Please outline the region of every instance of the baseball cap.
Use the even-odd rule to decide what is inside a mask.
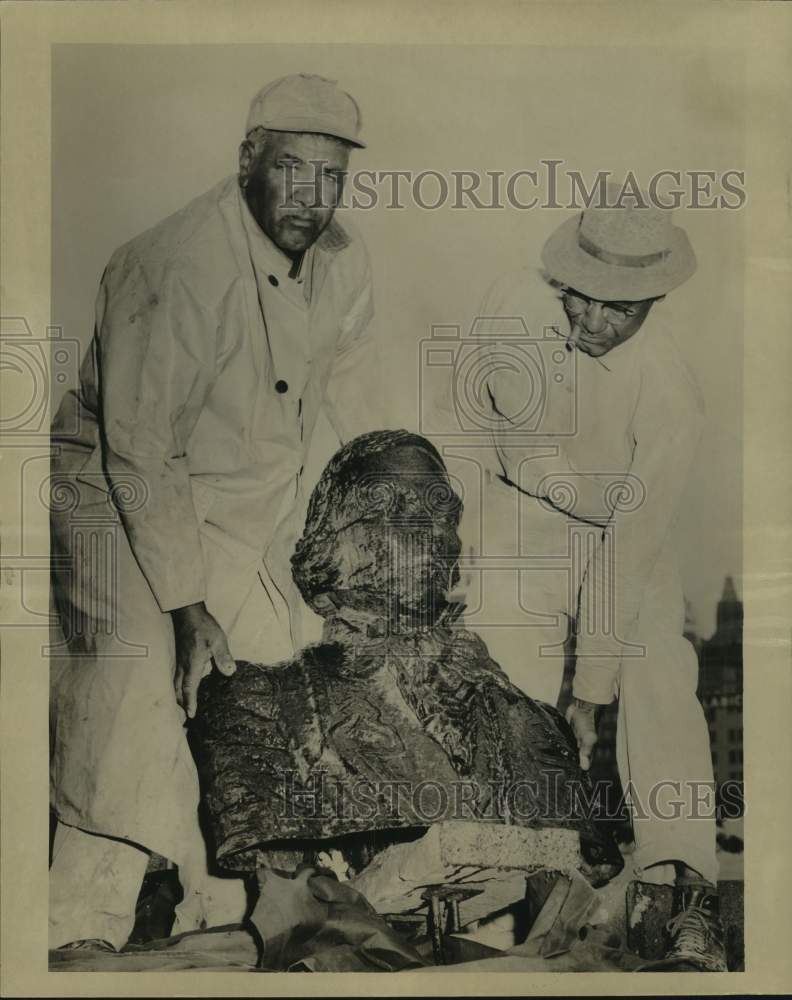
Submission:
[[[322,133],[342,139],[357,147],[365,148],[365,143],[360,140],[361,114],[356,101],[333,81],[320,76],[300,73],[282,77],[265,85],[252,99],[246,123],[246,134],[258,127],[280,131]]]

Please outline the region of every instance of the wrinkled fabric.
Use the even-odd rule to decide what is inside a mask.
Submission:
[[[49,874],[49,914],[48,929],[49,949],[55,949],[71,942],[90,940],[105,940],[118,950],[123,947],[133,928],[135,917],[135,904],[149,859],[147,853],[126,842],[88,834],[80,830],[59,823],[55,832],[52,861]]]
[[[52,442],[69,450],[53,469],[71,472],[97,489],[112,490],[138,562],[162,611],[209,599],[230,587],[236,595],[247,587],[275,537],[299,531],[301,472],[319,409],[324,403],[341,440],[382,425],[376,342],[369,326],[373,310],[369,261],[363,243],[334,220],[304,262],[304,283],[296,294],[288,277],[290,262],[254,226],[234,176],[115,252],[102,278],[96,306],[96,335],[82,365],[79,388],[66,394],[53,424]],[[206,563],[207,551],[235,572],[220,580]],[[276,583],[287,590],[290,584],[287,564]]]
[[[549,958],[570,950],[580,939],[589,922],[601,905],[597,893],[581,876],[574,873],[568,878],[559,878],[530,930],[526,943],[528,947],[532,944],[543,957]]]
[[[172,971],[192,969],[240,971],[391,971],[423,967],[426,963],[412,945],[408,944],[378,915],[361,894],[349,886],[305,867],[291,879],[262,868],[257,874],[260,895],[245,928],[237,926],[179,935],[141,945],[128,945],[118,956],[97,950],[50,951],[50,968],[55,971]]]
[[[304,869],[291,880],[265,870],[258,871],[260,897],[250,919],[261,940],[260,967],[268,970],[286,969],[290,971],[390,971],[421,967],[426,964],[412,946],[402,940],[355,889],[330,877],[314,874],[311,869]]]
[[[479,920],[524,898],[526,891],[525,869],[469,866],[451,863],[443,858],[440,823],[431,827],[419,840],[394,844],[377,854],[367,866],[350,880],[350,884],[365,896],[368,902],[381,914],[400,914],[422,910],[426,904],[422,894],[428,885],[462,884],[479,891],[459,904],[462,925]]]
[[[569,950],[551,957],[541,956],[536,942],[527,942],[497,956],[459,963],[450,969],[435,965],[424,970],[431,973],[451,971],[455,974],[476,973],[531,973],[592,972],[631,972],[638,968],[642,960],[625,949],[619,940],[607,931],[589,931],[585,939],[577,941]]]
[[[563,347],[569,325],[557,292],[535,269],[526,268],[501,276],[485,298],[482,359],[505,351],[488,378],[493,408],[514,416],[532,397],[536,417],[513,433],[507,420],[493,417],[491,449],[483,449],[484,489],[480,507],[467,506],[460,533],[474,553],[470,627],[480,633],[512,682],[532,697],[557,703],[564,669],[564,642],[571,622],[577,633],[574,695],[589,701],[608,704],[618,691],[617,759],[622,786],[635,800],[636,865],[645,868],[671,859],[683,861],[712,880],[717,879],[712,766],[706,721],[696,694],[698,666],[694,649],[683,635],[685,610],[673,529],[703,424],[701,394],[673,338],[696,333],[674,320],[669,303],[655,303],[638,334],[598,359]],[[516,324],[522,332],[508,344],[504,334]],[[546,392],[537,400],[537,384]],[[452,474],[462,468],[449,462]]]
[[[256,970],[258,958],[258,947],[251,932],[239,926],[234,926],[176,936],[142,945],[127,945],[118,955],[95,950],[63,951],[52,950],[49,954],[49,970],[55,972],[156,972],[194,970],[232,972],[252,972]]]
[[[574,695],[590,702],[609,703],[614,697],[621,659],[635,653],[636,625],[646,602],[672,628],[682,604],[681,592],[657,587],[656,580],[667,576],[674,557],[669,548],[670,533],[701,434],[704,415],[702,395],[673,338],[664,303],[655,304],[638,333],[599,359],[563,347],[569,325],[557,290],[535,270],[525,268],[499,278],[484,299],[479,315],[491,318],[482,326],[483,358],[495,355],[486,385],[492,402],[491,436],[492,450],[487,459],[490,478],[505,477],[511,487],[496,482],[483,498],[482,513],[502,550],[491,553],[504,558],[515,549],[519,524],[520,556],[565,555],[571,547],[567,514],[609,530],[604,543],[594,530],[587,550],[572,555],[565,579],[545,580],[540,568],[527,575],[524,601],[537,615],[551,609],[532,593],[545,592],[556,600],[557,609],[578,620]],[[503,349],[504,324],[516,318],[523,320],[525,331],[513,350],[525,360],[506,366],[496,358]],[[528,378],[531,361],[543,365],[541,388]],[[518,490],[522,490],[516,518],[510,496]],[[523,415],[529,399],[537,412],[531,421]]]
[[[139,568],[117,514],[103,492],[86,486],[73,510],[52,513],[52,554],[64,569],[55,573],[53,590],[57,608],[70,637],[51,659],[51,742],[50,775],[51,801],[61,824],[127,841],[168,858],[185,869],[205,867],[205,849],[198,825],[199,783],[184,729],[185,713],[176,703],[173,685],[175,650],[170,616],[161,612]],[[241,656],[267,648],[275,660],[291,653],[288,626],[276,616],[264,585],[256,579],[234,617],[210,606],[226,631],[232,655]],[[105,571],[112,558],[112,575]],[[67,868],[62,877],[73,879]]]
[[[172,685],[176,659],[169,610],[203,599],[226,632],[233,657],[283,660],[299,645],[299,595],[290,581],[289,559],[302,515],[301,473],[317,414],[324,403],[341,438],[380,425],[376,346],[367,325],[373,311],[368,257],[363,243],[335,222],[324,231],[290,289],[288,260],[263,237],[253,240],[236,178],[230,178],[113,254],[97,297],[95,337],[82,365],[79,388],[66,393],[52,427],[51,519],[53,596],[66,640],[51,661],[51,804],[62,823],[86,832],[124,840],[175,861],[196,900],[210,900],[206,850],[198,824],[198,781]],[[71,869],[56,870],[57,894],[90,893],[91,884],[77,884]],[[213,918],[197,906],[194,927]]]

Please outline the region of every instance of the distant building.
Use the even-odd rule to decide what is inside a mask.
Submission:
[[[699,695],[703,698],[713,695],[731,695],[742,694],[742,647],[743,605],[737,595],[732,576],[726,576],[723,593],[717,607],[716,631],[711,638],[703,643],[700,654]]]
[[[699,656],[700,665],[698,693],[708,722],[715,780],[718,787],[727,781],[743,781],[743,732],[742,699],[743,675],[742,646],[743,606],[737,595],[733,579],[726,576],[722,597],[718,604],[716,629],[711,638],[703,643]]]

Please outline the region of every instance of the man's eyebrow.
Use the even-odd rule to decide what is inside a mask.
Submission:
[[[286,163],[299,166],[308,163],[319,167],[322,172],[334,174],[343,174],[347,171],[345,167],[332,167],[328,165],[328,161],[321,159],[315,159],[305,160],[296,154],[285,152],[278,157],[277,164]]]

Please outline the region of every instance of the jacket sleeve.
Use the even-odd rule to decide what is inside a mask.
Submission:
[[[147,266],[121,252],[114,257],[105,274],[97,301],[96,352],[100,391],[100,419],[104,471],[136,559],[163,613],[206,598],[204,567],[196,514],[193,506],[187,460],[189,440],[214,375],[214,342],[207,314],[183,280],[168,263]],[[134,502],[123,502],[128,495],[134,495]]]
[[[342,318],[339,340],[325,392],[325,408],[331,424],[342,444],[363,433],[385,428],[384,388],[381,365],[381,348],[372,319],[374,315],[373,291],[370,264],[364,250],[364,267],[350,297],[350,305]]]
[[[515,275],[508,275],[495,282],[481,305],[479,325],[482,335],[479,370],[486,375],[482,400],[488,407],[486,422],[492,445],[491,471],[521,492],[582,520],[607,520],[607,511],[603,510],[601,486],[577,474],[567,460],[559,430],[563,432],[566,426],[566,405],[555,406],[559,391],[552,382],[534,382],[534,375],[550,379],[543,365],[543,353],[548,346],[556,351],[564,350],[560,331],[557,340],[551,339],[559,311],[558,294],[537,272],[526,269],[518,274],[519,298],[514,301]],[[512,332],[510,338],[497,340],[496,333]],[[574,490],[558,488],[569,482],[574,482]]]
[[[594,548],[581,589],[577,628],[578,633],[573,694],[582,700],[607,705],[615,695],[624,642],[641,642],[636,629],[646,590],[672,524],[675,519],[702,431],[704,411],[698,389],[681,373],[649,370],[644,376],[633,422],[634,454],[630,470],[630,480],[603,533],[601,543]]]

